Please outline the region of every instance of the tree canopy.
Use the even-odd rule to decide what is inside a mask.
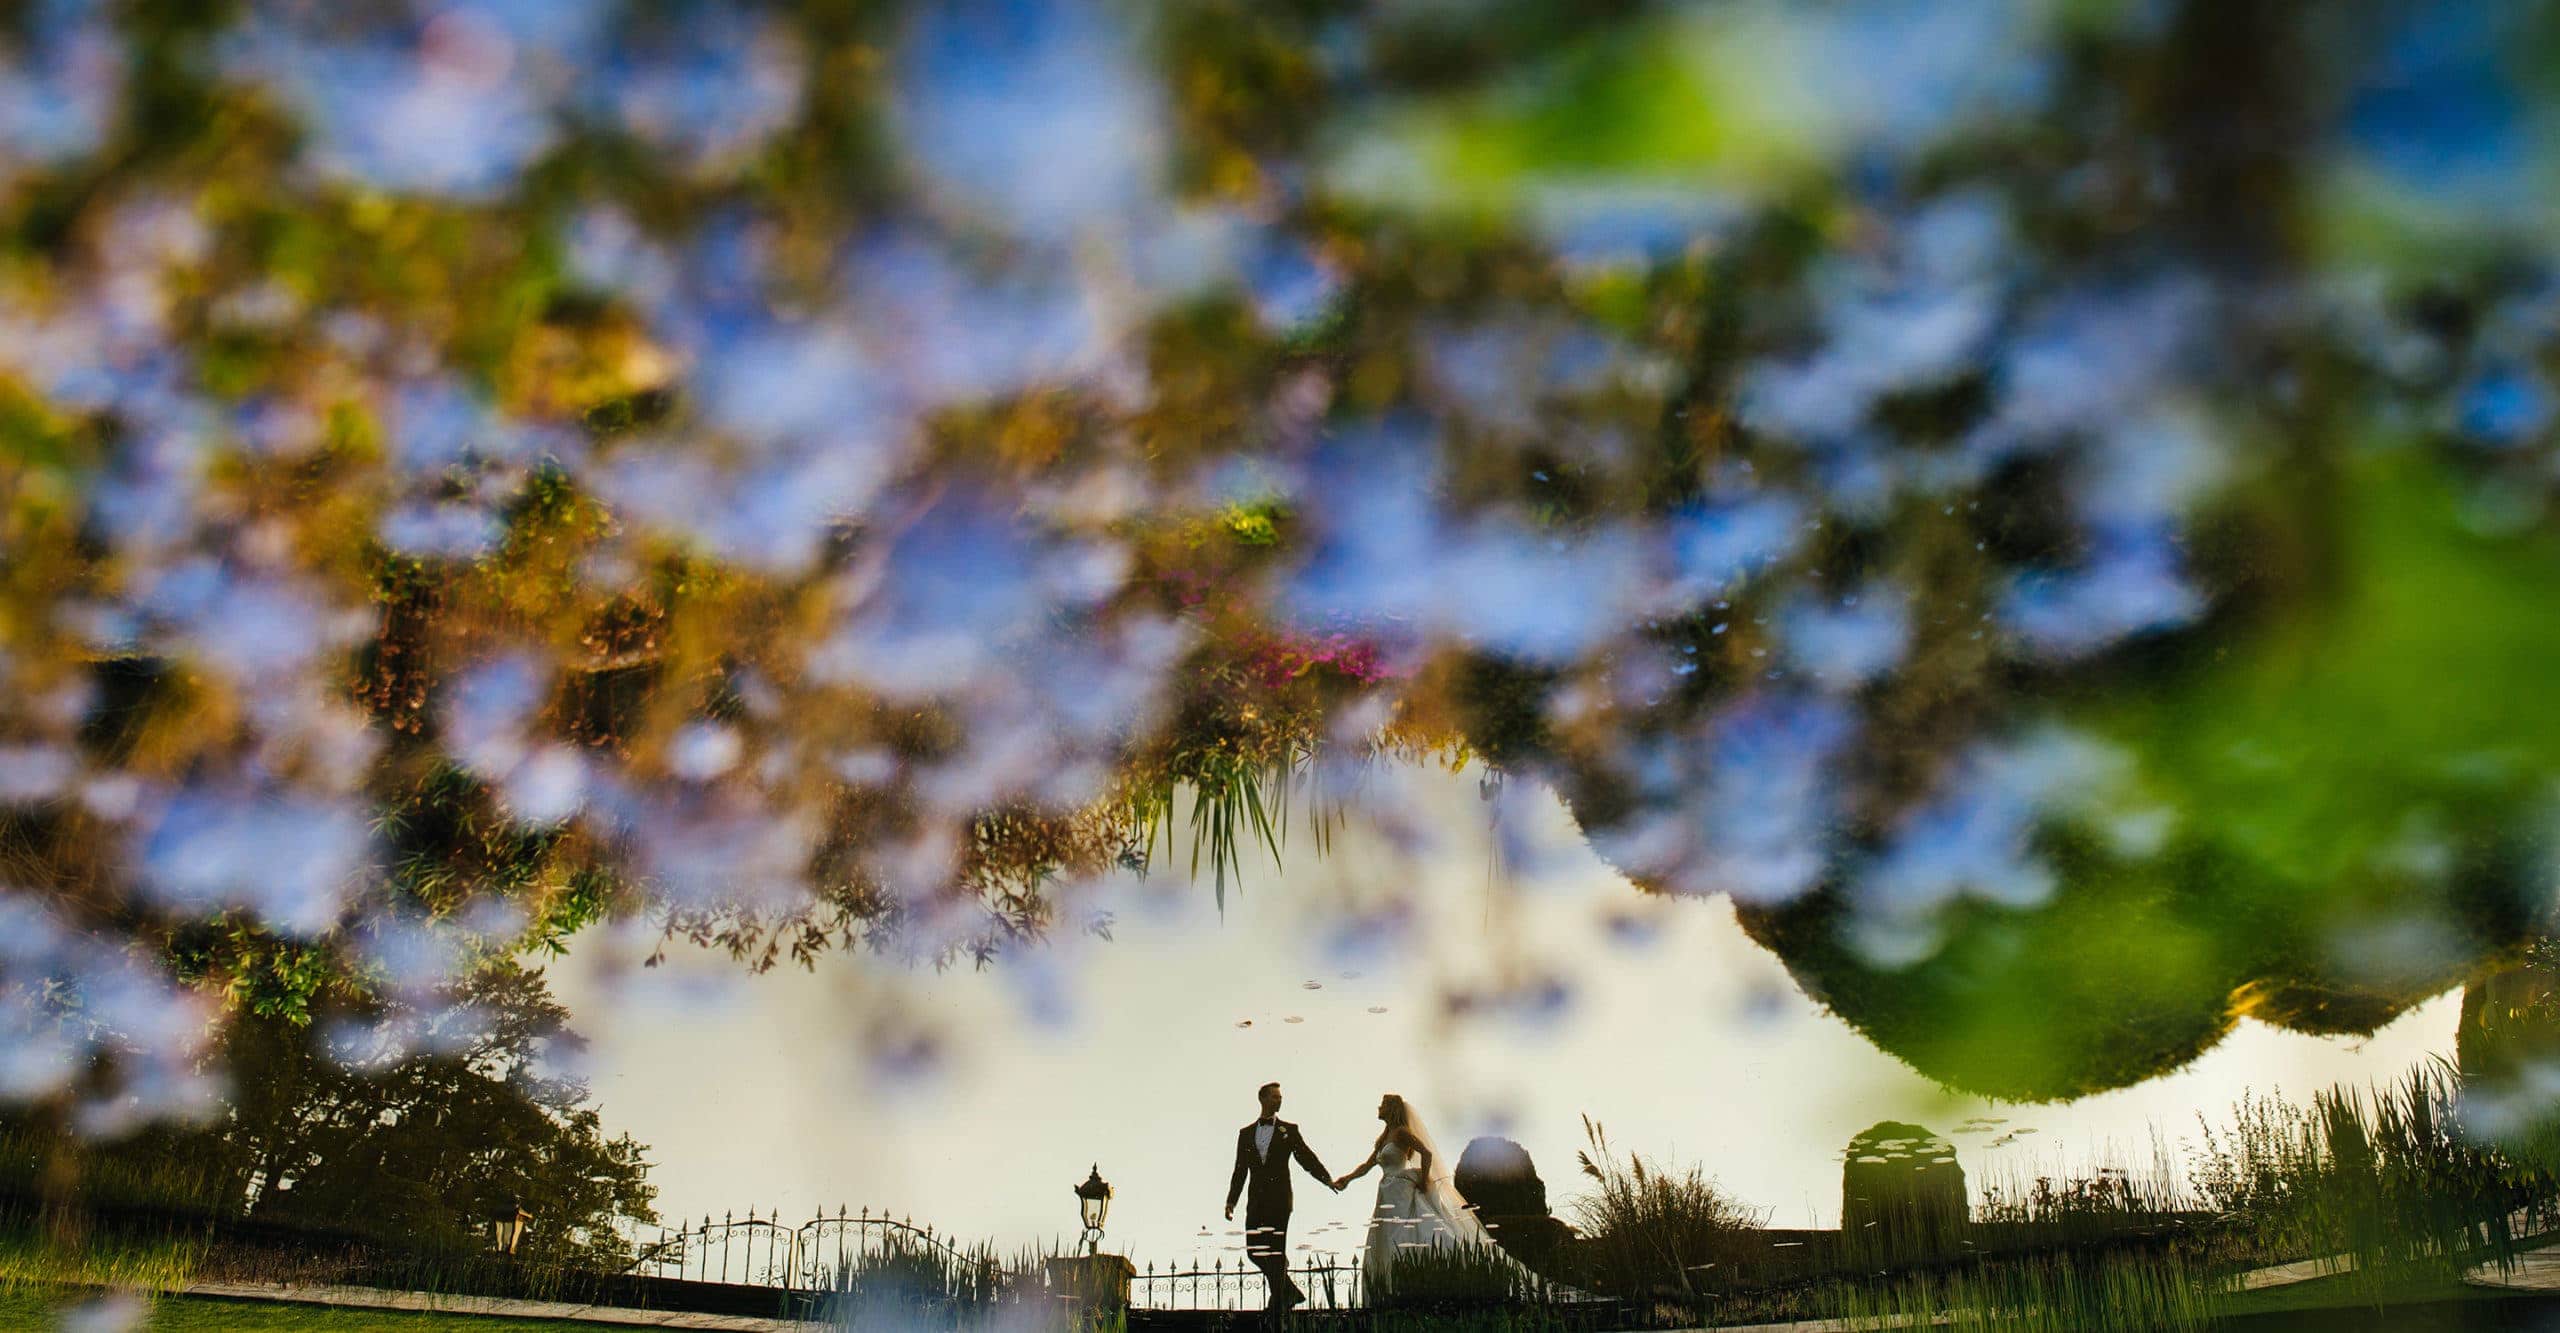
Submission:
[[[2007,0],[1979,5],[1166,3],[367,0],[156,6],[41,0],[0,32],[0,975],[26,1055],[0,1066],[0,1093],[146,1117],[193,1104],[216,1010],[298,1022],[405,987],[457,999],[487,960],[635,914],[764,966],[849,943],[980,960],[1064,922],[1081,882],[1148,859],[1186,808],[1219,879],[1273,818],[1274,775],[1423,751],[1461,752],[1562,793],[1601,855],[1652,891],[1726,894],[1817,995],[1932,1077],[2020,1096],[2109,1087],[2191,1057],[2244,1012],[2319,1030],[2362,1029],[2520,943],[2547,909],[2552,726],[2538,699],[2554,538],[2553,6],[2485,0],[2330,7],[2238,0]]]

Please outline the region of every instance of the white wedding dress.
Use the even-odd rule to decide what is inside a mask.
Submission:
[[[1434,1179],[1425,1180],[1416,1157],[1392,1140],[1376,1148],[1373,1161],[1381,1177],[1363,1252],[1363,1280],[1373,1299],[1391,1286],[1397,1260],[1423,1250],[1472,1250],[1533,1288],[1543,1285],[1537,1277],[1498,1247],[1482,1222],[1458,1194],[1437,1153],[1433,1153]]]

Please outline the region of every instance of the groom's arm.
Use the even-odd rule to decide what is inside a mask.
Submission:
[[[1235,1159],[1226,1206],[1227,1216],[1232,1217],[1233,1211],[1247,1181],[1250,1168],[1244,1136],[1240,1134],[1235,1153]]]
[[[1293,1156],[1300,1165],[1328,1187],[1338,1190],[1331,1175],[1317,1158],[1302,1136],[1293,1134],[1294,1147]]]

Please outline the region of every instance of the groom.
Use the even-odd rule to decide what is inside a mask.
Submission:
[[[1283,1312],[1305,1301],[1304,1293],[1288,1276],[1286,1254],[1287,1226],[1293,1202],[1289,1164],[1292,1159],[1338,1193],[1340,1189],[1300,1135],[1295,1125],[1276,1118],[1282,1102],[1280,1085],[1273,1081],[1258,1089],[1261,1117],[1239,1131],[1225,1216],[1232,1221],[1239,1194],[1247,1196],[1246,1247],[1249,1260],[1264,1273],[1270,1294],[1269,1311]]]

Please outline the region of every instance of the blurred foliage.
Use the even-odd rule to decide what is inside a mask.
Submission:
[[[2462,1123],[2515,1158],[2549,1171],[2560,1170],[2560,1118],[2554,1115],[2552,1087],[2560,1078],[2560,947],[2546,937],[2509,965],[2490,972],[2466,988],[2457,1045],[2463,1100],[2458,1109]]]
[[[2051,1098],[2125,1084],[2192,1058],[2246,1015],[2317,1032],[2363,1031],[2529,945],[2551,910],[2547,799],[2560,743],[2542,709],[2560,325],[2548,231],[2560,10],[2482,0],[2308,8],[2262,0],[2010,0],[1978,5],[1093,2],[977,0],[868,7],[451,0],[149,7],[43,0],[0,37],[0,987],[35,1056],[0,1094],[173,1114],[205,1094],[212,1007],[284,1023],[462,988],[486,962],[628,916],[764,967],[848,945],[982,964],[1065,924],[1091,880],[1170,854],[1178,810],[1221,898],[1251,849],[1279,850],[1289,792],[1380,759],[1466,755],[1561,792],[1602,857],[1655,891],[1729,894],[1810,991],[1924,1074],[1985,1093]]]
[[[2060,710],[2122,746],[2138,798],[2106,811],[2118,825],[2050,829],[2056,863],[2068,868],[2052,901],[2023,912],[1985,905],[1952,918],[1944,945],[1927,961],[1902,969],[1864,964],[1830,929],[1839,904],[1821,897],[1745,918],[1816,996],[1935,1078],[1997,1095],[2041,1099],[2119,1086],[2192,1059],[2244,1015],[2311,1032],[2368,1032],[2513,951],[2547,924],[2548,775],[2560,758],[2526,677],[2559,644],[2534,608],[2560,579],[2548,533],[2481,536],[2462,527],[2457,495],[2404,446],[2357,455],[2320,483],[2293,472],[2233,499],[2234,557],[2250,561],[2259,610],[2244,630],[2163,653],[2127,687],[2074,688]],[[2333,523],[2331,553],[2288,572],[2272,536]],[[2297,514],[2304,494],[2340,497],[2307,521]],[[2291,572],[2320,586],[2268,588]]]

